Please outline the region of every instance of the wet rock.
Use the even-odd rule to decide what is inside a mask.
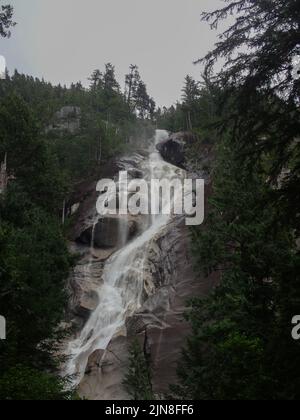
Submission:
[[[86,321],[88,320],[91,314],[97,307],[99,303],[99,299],[97,293],[93,290],[89,290],[91,291],[85,292],[83,293],[78,300],[76,305],[73,310],[74,314]]]
[[[126,170],[130,170],[133,168],[137,169],[138,165],[144,160],[144,157],[142,155],[138,154],[135,154],[129,157],[123,157],[123,158],[119,160],[119,165],[120,169]]]
[[[160,143],[156,146],[158,151],[159,151],[164,159],[168,162],[174,165],[182,168],[186,168],[186,163],[187,155],[186,157],[187,146],[188,146],[195,142],[195,137],[191,133],[183,132],[173,134],[166,140]]]
[[[126,373],[127,373],[128,349],[128,342],[126,337],[122,336],[118,336],[112,340],[106,351],[98,350],[92,354],[88,362],[87,373],[81,383],[78,391],[80,396],[92,400],[128,400],[130,399],[122,384]]]
[[[144,332],[149,328],[153,328],[164,329],[168,327],[168,326],[163,319],[159,319],[158,317],[151,313],[144,312],[142,313],[136,313],[131,317],[126,320],[126,325],[128,336],[133,337]]]
[[[82,254],[81,259],[76,266],[68,282],[68,288],[70,297],[69,302],[69,320],[72,320],[76,326],[83,327],[93,311],[97,308],[99,301],[97,290],[102,281],[102,276],[104,264],[101,260],[102,255],[99,256],[99,259],[91,260],[91,256],[89,252]],[[102,252],[106,254],[106,250]]]
[[[87,366],[86,369],[86,375],[90,375],[93,373],[97,373],[97,372],[101,367],[101,361],[105,352],[105,350],[97,350],[92,353],[88,360]]]
[[[130,178],[131,177],[133,179],[143,179],[144,175],[142,171],[137,169],[133,169],[135,168],[131,169],[127,171]]]
[[[80,203],[76,203],[72,205],[70,210],[70,214],[73,215],[77,212],[80,206]]]
[[[94,234],[94,248],[114,248],[120,245],[125,236],[129,240],[133,238],[138,231],[138,227],[137,223],[133,220],[128,220],[120,218],[112,217],[106,217],[99,220],[99,221],[95,227]],[[85,245],[91,245],[93,233],[93,226],[91,226],[83,231],[80,235],[77,241]]]

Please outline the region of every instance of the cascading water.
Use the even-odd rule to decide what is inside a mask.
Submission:
[[[126,319],[134,314],[141,306],[144,287],[144,266],[147,255],[147,247],[156,236],[170,221],[171,215],[157,215],[145,220],[143,233],[131,242],[125,244],[124,237],[124,232],[120,232],[120,238],[124,246],[107,261],[104,268],[102,283],[98,290],[99,303],[96,309],[92,314],[77,339],[70,343],[67,352],[69,359],[66,369],[66,374],[74,377],[75,385],[80,383],[85,373],[90,355],[97,350],[105,350],[114,336],[124,328]],[[148,161],[142,169],[145,176],[149,180],[154,179],[172,179],[179,176],[184,177],[184,172],[164,161],[156,150],[155,145],[168,137],[168,132],[160,130],[156,130],[155,143],[151,148]]]
[[[96,227],[99,220],[99,215],[95,216],[92,229],[91,240],[90,253],[90,257],[88,265],[87,265],[85,273],[87,277],[93,276],[92,275],[91,271],[94,257],[94,251],[95,235]]]

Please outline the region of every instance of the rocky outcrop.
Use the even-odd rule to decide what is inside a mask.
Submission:
[[[102,250],[98,252],[94,250],[92,254],[90,249],[73,243],[71,246],[73,253],[79,255],[78,261],[75,267],[69,282],[70,297],[69,302],[69,321],[71,321],[78,330],[82,328],[92,313],[98,305],[99,300],[97,291],[102,281],[102,275],[105,261],[114,251],[114,249],[108,250]]]
[[[218,283],[218,279],[215,275],[207,279],[200,276],[193,270],[194,264],[191,252],[191,241],[190,232],[182,221],[175,225],[158,241],[159,251],[159,257],[154,265],[159,270],[154,273],[155,278],[159,272],[158,280],[164,280],[157,288],[153,296],[149,297],[144,304],[142,309],[129,322],[135,321],[135,326],[131,323],[130,335],[141,334],[145,342],[145,347],[151,359],[153,374],[153,390],[159,396],[165,396],[169,391],[170,385],[177,383],[177,364],[188,335],[190,331],[190,326],[184,319],[184,314],[187,309],[187,301],[196,296],[204,296]],[[135,327],[144,325],[142,331]]]
[[[82,232],[77,241],[85,245],[90,245],[93,237],[94,242],[93,244],[95,248],[113,248],[117,247],[122,244],[121,241],[126,241],[130,240],[134,237],[138,230],[138,226],[136,221],[114,217],[102,217],[95,226],[91,226]],[[120,232],[124,232],[124,237],[120,239]]]
[[[212,140],[205,138],[201,139],[189,132],[178,132],[170,135],[168,139],[160,143],[156,147],[166,161],[176,166],[178,166],[188,171],[190,178],[201,178],[205,180],[208,185],[211,181],[211,176],[214,162],[216,157],[214,143]]]
[[[130,399],[122,384],[127,371],[128,359],[128,339],[124,336],[119,336],[114,338],[106,350],[97,350],[90,356],[85,376],[79,387],[79,393],[83,396],[87,396],[91,400],[128,400]]]
[[[186,168],[187,160],[187,148],[193,144],[196,140],[194,135],[188,132],[181,132],[170,135],[169,139],[162,142],[157,145],[157,149],[161,154],[164,159],[168,162],[174,165],[182,168]]]
[[[69,216],[74,215],[73,225],[70,230],[69,235],[69,239],[76,242],[83,232],[92,226],[95,218],[96,204],[98,196],[96,188],[97,184],[100,179],[116,179],[119,171],[124,170],[128,171],[129,178],[141,178],[143,175],[141,170],[136,166],[139,164],[145,159],[146,155],[142,150],[129,157],[125,157],[118,159],[111,159],[101,165],[96,173],[89,179],[83,181],[74,186],[74,190],[66,203],[66,215]]]
[[[52,124],[47,127],[46,132],[54,131],[59,132],[67,131],[72,134],[76,134],[80,130],[81,116],[81,108],[74,106],[66,106],[57,111],[54,117]]]
[[[93,178],[85,180],[77,185],[74,192],[66,204],[66,215],[73,215],[73,225],[69,232],[70,249],[77,258],[77,262],[69,281],[69,308],[67,321],[72,323],[77,331],[81,330],[92,313],[98,305],[98,296],[97,291],[101,283],[105,263],[118,249],[125,242],[131,240],[139,231],[139,218],[130,216],[123,218],[108,216],[99,220],[95,227],[97,194],[96,187],[98,180],[104,178],[115,179],[119,170],[131,170],[134,176],[142,174],[137,165],[141,163],[146,156],[136,153],[129,157],[124,157],[118,160],[113,159],[102,165],[97,174]],[[91,247],[93,228],[94,230],[94,246]],[[119,232],[124,232],[121,239]]]

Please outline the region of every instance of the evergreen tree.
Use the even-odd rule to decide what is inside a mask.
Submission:
[[[96,91],[100,88],[103,88],[103,76],[99,69],[96,69],[92,74],[89,79],[91,82],[91,83],[90,87],[92,91]]]
[[[61,185],[61,175],[55,163],[48,153],[45,142],[40,139],[35,121],[23,100],[15,96],[10,96],[2,100],[0,106],[0,150],[7,153],[8,174],[10,178],[6,192],[0,196],[0,308],[7,321],[7,339],[0,342],[0,399],[33,399],[39,394],[39,399],[69,399],[72,393],[64,391],[65,381],[58,378],[57,369],[59,361],[56,356],[59,345],[66,332],[61,330],[59,326],[64,317],[67,298],[65,286],[72,263],[56,212],[62,192]]]
[[[125,93],[127,100],[128,105],[132,108],[135,109],[135,104],[133,103],[133,99],[136,95],[137,88],[139,83],[141,79],[138,69],[139,68],[135,65],[131,65],[130,67],[130,71],[125,77]]]
[[[149,362],[138,340],[135,340],[132,345],[130,349],[129,369],[124,381],[125,387],[134,400],[154,400],[151,379],[151,370]]]
[[[187,127],[190,132],[193,128],[194,113],[195,114],[197,114],[197,101],[199,98],[200,91],[199,90],[199,85],[192,77],[188,75],[185,80],[185,87],[184,85],[182,100],[183,98],[183,110],[186,115]]]
[[[193,333],[188,341],[179,369],[180,386],[172,389],[177,396],[189,399],[276,399],[292,400],[299,399],[299,343],[291,339],[291,320],[300,308],[299,248],[296,243],[299,236],[299,193],[296,188],[299,177],[299,110],[299,82],[291,77],[292,71],[291,63],[296,54],[299,35],[299,12],[298,1],[258,1],[242,0],[238,2],[229,1],[224,9],[203,16],[214,26],[232,13],[239,13],[236,21],[221,37],[215,49],[206,56],[206,75],[213,76],[210,72],[219,57],[226,57],[225,69],[211,78],[212,84],[209,91],[219,92],[214,97],[218,134],[217,155],[213,175],[213,195],[210,201],[208,217],[204,226],[193,229],[193,244],[199,270],[208,274],[214,272],[220,273],[220,285],[206,298],[192,300],[187,316],[193,328]]]
[[[292,340],[290,334],[290,324],[294,313],[299,307],[299,294],[297,290],[299,282],[299,255],[295,254],[295,241],[292,229],[282,225],[279,213],[285,209],[274,209],[272,196],[277,193],[265,183],[264,162],[258,162],[250,175],[246,164],[235,155],[228,139],[218,149],[218,157],[217,168],[214,174],[214,192],[209,216],[204,227],[194,229],[193,236],[194,249],[198,267],[202,273],[221,272],[221,285],[206,299],[193,299],[188,317],[193,327],[193,333],[189,340],[179,370],[181,387],[177,390],[179,397],[197,399],[297,399],[299,386],[299,344]]]
[[[147,87],[145,83],[141,79],[137,66],[131,64],[129,74],[126,75],[125,80],[125,93],[127,100],[127,102],[133,112],[137,112],[139,116],[143,119],[149,117],[153,119],[155,111],[156,105],[154,99],[149,96],[147,91]]]
[[[242,0],[238,2],[229,1],[227,6],[212,13],[204,13],[203,20],[211,22],[212,27],[217,27],[221,21],[234,13],[238,14],[235,23],[224,33],[219,36],[220,40],[215,49],[202,60],[206,65],[206,73],[211,74],[218,59],[225,56],[226,64],[224,69],[213,78],[214,83],[223,93],[220,109],[224,118],[221,123],[224,128],[229,124],[235,124],[232,141],[239,144],[240,152],[248,160],[249,166],[263,153],[272,156],[269,180],[276,185],[283,172],[293,164],[295,169],[299,166],[299,154],[295,139],[299,137],[300,125],[299,101],[300,97],[300,79],[294,76],[294,63],[300,53],[299,46],[300,33],[299,26],[299,0],[289,0],[255,1],[249,0]],[[300,224],[299,213],[294,206],[294,195],[300,198],[295,186],[299,181],[299,170],[294,170],[282,183],[278,197],[278,205],[285,203],[289,217],[293,218],[295,229],[299,230]]]
[[[191,76],[187,75],[185,79],[185,85],[183,89],[183,97],[182,95],[183,103],[188,106],[192,107],[195,102],[199,97],[199,83],[196,82]]]
[[[21,400],[46,401],[73,400],[77,399],[74,393],[66,390],[67,382],[48,373],[41,372],[31,368],[25,367],[21,365],[17,365],[17,366],[7,371],[0,379],[0,400],[8,400],[23,401]]]
[[[67,191],[67,185],[63,174],[59,170],[58,164],[55,157],[51,153],[45,141],[39,137],[38,127],[32,114],[22,99],[14,95],[4,99],[0,105],[0,138],[1,136],[0,151],[1,155],[7,154],[7,164],[8,176],[15,178],[17,183],[27,192],[35,203],[49,210],[58,211]]]
[[[13,8],[9,5],[0,5],[0,36],[3,37],[10,37],[11,34],[10,29],[11,28],[17,24],[13,21]]]
[[[105,93],[109,96],[120,92],[120,87],[116,79],[115,72],[115,67],[110,63],[109,63],[105,65],[105,71],[103,75],[103,86]]]
[[[212,71],[219,58],[225,57],[226,64],[222,71],[218,73],[215,80],[222,86],[235,88],[238,86],[242,88],[241,93],[245,101],[249,101],[259,89],[272,93],[277,93],[284,96],[288,101],[297,102],[299,98],[299,81],[293,77],[293,66],[295,58],[299,57],[300,52],[299,41],[299,20],[300,16],[299,0],[275,0],[263,1],[243,0],[237,1],[224,0],[228,4],[224,7],[211,13],[203,13],[203,20],[209,22],[213,29],[218,28],[222,21],[232,15],[236,16],[235,21],[225,32],[219,35],[219,41],[215,49],[209,52],[204,59],[200,60],[206,64],[208,71]]]

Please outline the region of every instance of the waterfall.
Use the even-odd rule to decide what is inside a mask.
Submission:
[[[92,277],[92,268],[94,259],[94,255],[95,237],[95,233],[97,225],[99,221],[99,215],[95,216],[93,223],[91,235],[90,250],[90,256],[88,264],[85,271],[85,276],[89,278]]]
[[[99,300],[98,306],[92,314],[78,337],[70,343],[67,352],[69,359],[66,369],[66,374],[74,377],[75,385],[79,384],[84,377],[89,357],[97,350],[105,350],[114,336],[125,328],[126,319],[134,314],[143,304],[142,299],[144,287],[144,267],[147,256],[147,249],[156,236],[169,222],[172,217],[171,215],[158,215],[145,220],[144,230],[140,235],[130,242],[126,244],[127,232],[120,232],[120,240],[123,244],[122,248],[110,257],[105,264],[102,281],[97,291]],[[161,179],[165,178],[172,179],[176,176],[185,176],[184,172],[163,160],[155,147],[157,143],[168,137],[168,132],[157,129],[154,143],[151,147],[149,158],[142,168],[145,177],[149,181],[154,178]],[[95,222],[92,236],[94,236]]]

